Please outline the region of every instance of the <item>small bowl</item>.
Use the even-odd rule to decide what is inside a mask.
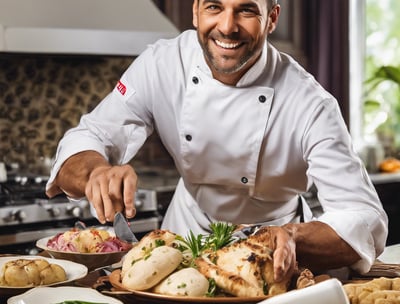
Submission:
[[[51,236],[40,239],[36,242],[36,246],[46,252],[53,258],[67,260],[84,265],[88,268],[89,271],[92,271],[96,269],[114,264],[120,262],[122,258],[130,249],[123,251],[110,252],[98,253],[84,253],[74,252],[58,251],[47,247],[48,240],[55,236]]]

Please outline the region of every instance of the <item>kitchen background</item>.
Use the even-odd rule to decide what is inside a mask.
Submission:
[[[12,53],[1,53],[0,59],[0,160],[6,164],[8,170],[15,169],[32,174],[46,174],[49,169],[49,164],[54,156],[58,142],[66,130],[76,125],[81,115],[90,111],[112,90],[119,78],[136,56],[88,55],[60,55],[28,53]],[[138,169],[150,166],[159,170],[165,167],[174,169],[172,161],[164,149],[156,134],[149,138],[144,147],[135,159],[134,164]],[[161,8],[165,9],[165,4],[157,3]]]
[[[44,189],[59,140],[67,130],[77,125],[82,114],[89,112],[113,89],[122,74],[145,46],[158,36],[166,38],[179,32],[149,0],[126,0],[112,1],[104,0],[70,1],[36,0],[28,4],[23,0],[0,0],[0,162],[6,165],[8,181],[4,181],[4,174],[0,174],[0,253],[11,253],[34,254],[38,252],[36,241],[73,227],[78,220],[88,225],[99,225],[90,210],[88,202],[84,200],[69,202],[63,194],[49,200],[45,195]],[[136,194],[137,215],[131,222],[135,234],[139,237],[152,230],[158,228],[173,193],[178,178],[173,162],[155,133],[148,140],[132,163],[140,177],[139,188]],[[125,18],[115,19],[115,6],[127,6]],[[88,5],[92,12],[91,18],[87,18],[83,5]],[[43,15],[43,7],[52,10],[54,14]],[[21,13],[21,6],[27,8]],[[81,11],[84,16],[77,17]],[[116,13],[123,16],[124,11]],[[25,7],[33,3],[33,7]],[[29,24],[33,20],[37,24]]]
[[[115,57],[78,57],[25,54],[3,54],[0,58],[0,94],[2,102],[0,108],[0,130],[1,142],[0,155],[6,164],[16,163],[20,165],[22,170],[35,171],[42,171],[45,160],[53,157],[56,150],[57,143],[66,130],[76,125],[81,115],[93,109],[96,105],[115,85],[116,81],[124,69],[128,66],[132,59]]]
[[[90,111],[110,92],[123,72],[136,56],[118,55],[83,55],[12,52],[2,52],[0,56],[0,161],[6,164],[8,170],[32,174],[47,174],[59,140],[66,131],[77,124],[81,115]],[[308,70],[339,100],[344,117],[348,124],[348,99],[348,56],[346,51],[348,38],[348,27],[345,0],[324,1],[327,18],[321,10],[319,0],[279,0],[284,9],[277,32],[271,37],[271,41],[280,49],[292,55]],[[132,163],[138,172],[161,172],[174,176],[174,165],[157,135],[153,133]],[[191,28],[191,0],[153,0],[159,9],[169,18],[179,31]],[[400,216],[400,208],[395,204],[400,200],[397,182],[375,184],[390,218],[395,219]],[[390,221],[390,231],[389,243],[400,242],[400,237],[396,233],[400,224],[395,221]],[[326,9],[327,3],[333,3],[334,9]],[[327,22],[322,26],[316,26],[321,22]],[[327,62],[331,65],[325,66],[322,62]]]
[[[34,174],[46,174],[56,150],[57,144],[65,131],[77,124],[81,115],[90,111],[112,90],[121,75],[136,56],[84,55],[62,55],[30,53],[12,53],[2,53],[0,57],[0,158],[7,166],[9,170],[16,167],[21,171],[25,171]],[[151,167],[157,170],[174,169],[174,164],[155,133],[147,141],[132,163],[139,170]],[[184,0],[153,0],[159,9],[173,22],[177,29],[181,31],[192,27],[191,11],[192,7],[192,1]],[[288,28],[295,28],[293,20],[289,20],[288,11],[283,10],[282,25],[279,29],[277,44],[292,35]],[[283,44],[282,48],[287,48],[297,59],[305,65],[306,57],[301,49]],[[281,0],[282,6],[288,6],[288,0]]]
[[[20,165],[19,170],[40,174],[45,174],[48,169],[48,161],[54,156],[58,142],[66,130],[76,125],[81,115],[90,111],[112,90],[122,73],[132,61],[133,57],[91,56],[60,56],[25,54],[1,54],[0,59],[0,137],[1,145],[0,150],[1,160],[9,165],[13,163]],[[138,166],[171,166],[172,164],[157,136],[155,135],[150,138],[135,160]]]

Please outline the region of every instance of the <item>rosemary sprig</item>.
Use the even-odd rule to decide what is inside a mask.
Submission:
[[[190,250],[193,258],[194,259],[200,256],[206,250],[211,250],[215,251],[227,245],[233,241],[233,233],[237,226],[229,223],[221,222],[216,222],[210,224],[211,233],[207,236],[200,234],[196,235],[190,230],[188,235],[184,238],[180,236],[177,237],[178,240],[182,242],[185,247]]]
[[[204,241],[204,236],[201,234],[195,236],[193,232],[190,229],[189,234],[189,235],[184,238],[180,237],[182,236],[177,236],[177,240],[181,241],[187,248],[191,251],[193,258],[198,258],[201,254],[207,247],[206,243]]]
[[[233,233],[236,228],[236,225],[224,222],[215,222],[210,224],[211,234],[208,235],[206,242],[208,244],[209,248],[215,251],[227,245],[233,241]]]

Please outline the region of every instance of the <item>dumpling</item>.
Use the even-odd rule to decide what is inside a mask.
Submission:
[[[179,266],[183,259],[182,253],[177,249],[167,246],[161,246],[152,250],[149,255],[133,263],[133,265],[126,271],[122,277],[122,285],[129,290],[146,290],[151,288],[158,284],[162,280],[171,273]]]
[[[184,268],[171,274],[160,283],[152,289],[156,293],[168,295],[173,296],[185,296],[198,297],[205,296],[209,288],[209,282],[206,277],[193,267]]]

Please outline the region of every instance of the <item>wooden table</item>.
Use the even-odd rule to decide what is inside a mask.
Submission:
[[[398,258],[400,253],[400,243],[399,245],[393,246],[384,251],[386,252],[381,256],[385,263],[380,264],[379,261],[372,267],[371,272],[372,276],[362,278],[363,280],[367,280],[371,279],[375,276],[385,276],[389,277],[400,276],[400,264],[390,264],[390,262],[397,262],[397,260],[390,260],[390,258]],[[107,279],[106,274],[103,270],[91,271],[83,278],[76,281],[65,284],[67,286],[75,286],[89,288],[93,288],[101,292],[106,290],[111,291],[111,285],[107,285]],[[149,304],[170,304],[185,303],[184,301],[180,302],[176,301],[168,301],[164,299],[160,299],[138,296],[131,293],[125,294],[107,293],[107,295],[115,297],[124,303]],[[13,295],[1,294],[0,290],[0,304],[6,304],[8,299]],[[246,304],[248,303],[240,302],[242,304]],[[257,302],[248,302],[253,304]],[[43,256],[48,257],[44,253]]]

